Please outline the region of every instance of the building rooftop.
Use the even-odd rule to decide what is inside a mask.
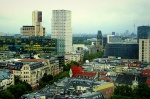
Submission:
[[[11,74],[10,72],[0,69],[0,82],[5,79],[9,79]]]

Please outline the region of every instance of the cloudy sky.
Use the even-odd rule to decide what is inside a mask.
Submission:
[[[135,29],[138,26],[144,25],[148,25],[150,21],[150,0],[0,0],[0,33],[20,33],[20,28],[24,25],[32,25],[32,11],[37,10],[42,11],[43,15],[43,26],[46,27],[46,32],[49,33],[51,32],[51,22],[52,10],[57,10],[61,9],[68,10],[72,11],[72,25],[73,33],[97,33],[98,30],[100,30],[105,34],[109,34],[113,31],[117,33],[123,33],[127,30],[129,30],[129,32],[134,32],[134,22],[135,24]]]

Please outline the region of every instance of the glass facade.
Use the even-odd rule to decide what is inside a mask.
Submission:
[[[138,41],[139,43],[139,39],[146,39],[150,38],[150,26],[139,26],[138,28],[137,35]]]
[[[13,51],[23,53],[31,53],[29,52],[38,53],[51,53],[52,55],[56,55],[57,53],[57,41],[58,40],[44,37],[38,37],[34,36],[36,37],[17,37],[19,38],[11,37],[0,37],[0,51]]]
[[[138,53],[139,55],[138,50],[139,50],[138,43],[132,44],[128,43],[130,44],[126,43],[115,43],[113,44],[106,44],[104,54],[104,56],[113,56],[120,57],[124,59],[138,59]]]

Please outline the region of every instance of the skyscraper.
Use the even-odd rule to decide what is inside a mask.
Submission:
[[[67,10],[53,10],[52,12],[51,27],[51,37],[54,38],[58,39],[58,50],[57,48],[58,54],[62,55],[66,53],[70,53],[72,50],[72,34],[71,19],[71,11]]]
[[[150,26],[139,26],[137,32],[138,33],[137,36],[137,41],[139,44],[139,39],[146,39],[150,38]]]
[[[22,37],[23,36],[45,36],[45,29],[42,25],[42,11],[36,11],[38,10],[32,12],[32,26],[25,26],[21,27],[20,32]]]

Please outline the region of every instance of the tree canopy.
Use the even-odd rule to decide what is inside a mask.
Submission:
[[[149,99],[150,95],[149,92],[150,94],[150,87],[145,83],[141,83],[135,88],[134,89],[129,86],[125,85],[127,86],[116,86],[114,91],[114,95],[110,98],[113,99]]]

